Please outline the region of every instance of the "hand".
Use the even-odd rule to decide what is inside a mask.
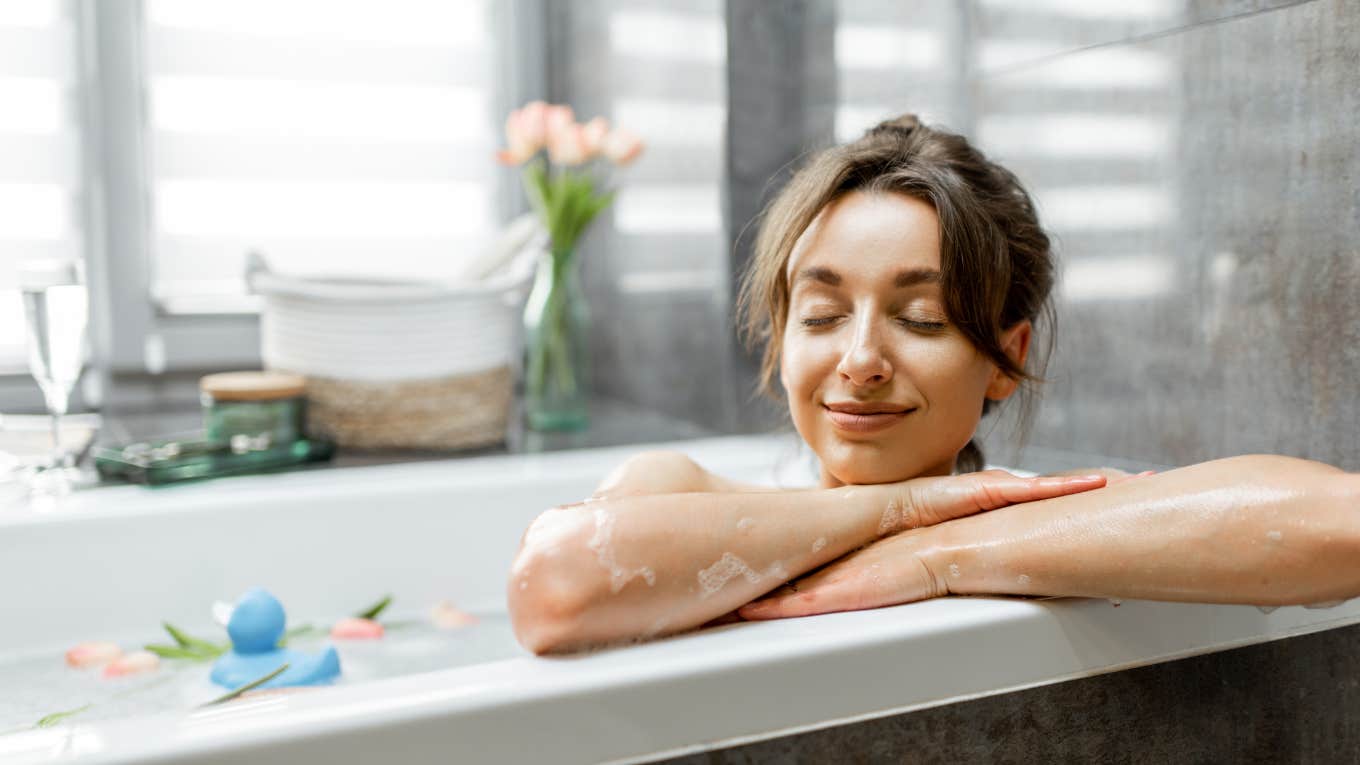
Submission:
[[[883,535],[932,525],[1009,505],[1051,498],[1101,488],[1107,485],[1107,478],[1097,473],[1088,475],[1021,477],[1003,470],[995,469],[985,471],[945,477],[926,477],[907,480],[894,485],[900,488],[899,501],[884,514],[879,533]]]
[[[772,593],[738,608],[737,615],[746,620],[763,620],[874,608],[928,599],[949,594],[945,573],[932,570],[921,553],[926,547],[932,528],[924,528],[889,536],[836,560],[820,569],[784,585]]]
[[[814,572],[738,609],[738,615],[745,619],[765,619],[872,608],[948,595],[948,586],[940,572],[932,571],[921,554],[934,524],[1013,504],[1034,501],[1104,487],[1107,479],[1105,475],[1020,477],[1000,469],[956,476],[920,478],[902,482],[903,508],[887,537],[851,553]]]

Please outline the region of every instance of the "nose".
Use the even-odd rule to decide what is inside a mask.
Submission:
[[[881,332],[873,318],[869,316],[862,316],[855,325],[851,345],[842,356],[837,366],[837,371],[845,381],[857,386],[867,386],[880,385],[891,380],[893,373],[892,366],[882,346]]]

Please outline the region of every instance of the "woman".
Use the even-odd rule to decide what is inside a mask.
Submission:
[[[511,572],[507,595],[517,637],[528,649],[542,653],[674,633],[723,616],[762,619],[885,606],[955,593],[1092,596],[1275,605],[1336,600],[1360,593],[1360,477],[1320,463],[1266,454],[1235,457],[1134,478],[1113,470],[1031,479],[981,469],[983,456],[971,437],[989,407],[1039,380],[1026,369],[1035,325],[1051,316],[1052,254],[1029,197],[1013,174],[989,161],[959,136],[926,127],[909,115],[880,124],[859,140],[824,152],[792,179],[766,212],[741,297],[749,337],[766,342],[761,382],[769,393],[777,373],[794,425],[822,463],[820,488],[790,491],[748,486],[714,476],[678,453],[644,453],[624,464],[589,500],[544,512],[527,530]]]

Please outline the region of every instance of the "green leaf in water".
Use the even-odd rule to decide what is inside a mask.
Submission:
[[[392,595],[388,594],[375,604],[369,608],[356,614],[356,618],[362,618],[376,620],[378,616],[392,601]]]
[[[285,647],[290,640],[308,636],[322,631],[310,624],[304,624],[288,629],[277,643],[277,647]]]
[[[167,622],[163,622],[163,626],[179,646],[202,653],[209,653],[214,656],[222,654],[229,648],[229,644],[220,644],[191,636]]]
[[[47,715],[38,720],[34,727],[39,728],[47,728],[55,725],[70,717],[85,711],[93,705],[88,703],[80,707],[69,710],[57,712]]]
[[[242,694],[255,688],[265,683],[286,671],[290,665],[289,663],[284,663],[276,669],[265,675],[249,682],[217,698],[203,704],[199,707],[206,707],[221,704],[236,698]]]
[[[196,661],[209,661],[217,655],[182,647],[159,644],[145,644],[144,649],[162,658]]]

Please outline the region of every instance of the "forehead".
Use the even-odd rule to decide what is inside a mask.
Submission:
[[[796,243],[788,263],[786,277],[813,266],[829,268],[853,278],[861,278],[878,281],[888,274],[907,268],[941,269],[938,217],[930,204],[914,197],[894,192],[869,193],[854,190],[825,207]]]

